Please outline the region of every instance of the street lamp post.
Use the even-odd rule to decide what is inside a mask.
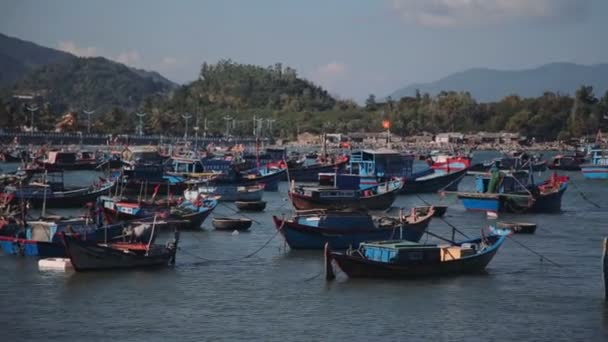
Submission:
[[[139,136],[142,136],[143,134],[143,117],[144,117],[148,114],[144,113],[136,113],[136,117],[137,115],[139,118]]]
[[[187,139],[188,127],[188,120],[193,117],[192,116],[191,114],[186,113],[181,115],[185,120],[185,130],[184,137],[185,141]]]
[[[34,128],[34,112],[35,112],[39,109],[38,106],[29,106],[29,104],[26,108],[29,112],[30,110],[31,118],[31,125],[30,130],[31,128],[31,133],[33,136]]]
[[[94,110],[90,110],[84,109],[83,112],[87,115],[88,119],[87,124],[87,130],[88,134],[90,134],[91,126],[91,115],[95,112]]]

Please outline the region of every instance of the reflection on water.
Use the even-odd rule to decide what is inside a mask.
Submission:
[[[572,186],[563,197],[563,214],[514,216],[506,215],[500,219],[535,222],[539,225],[535,236],[516,235],[515,239],[560,265],[556,267],[508,240],[489,266],[486,273],[472,276],[394,281],[366,279],[349,279],[340,273],[336,282],[327,283],[319,272],[323,270],[322,251],[288,251],[278,235],[268,246],[250,258],[237,260],[255,251],[276,234],[270,216],[288,214],[290,207],[285,201],[287,184],[283,182],[279,193],[266,193],[267,212],[247,214],[257,221],[250,233],[234,235],[213,230],[209,220],[204,223],[205,231],[182,233],[181,249],[174,269],[84,273],[40,272],[34,260],[0,255],[0,316],[5,324],[1,340],[52,341],[78,340],[97,341],[119,340],[140,341],[262,340],[267,341],[389,340],[393,341],[522,340],[571,340],[594,341],[604,340],[608,317],[608,307],[605,302],[601,270],[601,241],[607,232],[608,183],[584,181],[579,173],[568,173],[579,189],[603,208],[599,209],[586,202]],[[442,199],[432,193],[420,196],[430,203],[450,203],[446,219],[468,235],[475,236],[487,222],[485,215],[467,212],[452,195]],[[400,196],[395,205],[406,207],[423,204],[417,196]],[[433,220],[429,228],[433,233],[449,235],[451,229],[440,220]],[[84,183],[97,177],[96,173],[70,175],[70,182]],[[219,205],[215,214],[219,216],[233,215],[232,209]],[[467,176],[461,185],[462,189],[473,189],[473,179]]]

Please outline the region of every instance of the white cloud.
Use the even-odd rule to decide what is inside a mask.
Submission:
[[[141,57],[138,51],[134,50],[131,50],[120,53],[114,60],[120,63],[131,66],[135,66],[141,62]]]
[[[178,64],[178,62],[177,58],[170,56],[166,56],[161,59],[161,64],[165,65],[166,66],[173,66],[177,64]]]
[[[321,77],[328,78],[332,78],[337,76],[344,75],[347,71],[347,65],[343,63],[336,62],[334,61],[322,66],[317,69],[316,74]]]
[[[490,24],[520,19],[527,19],[560,22],[578,20],[585,16],[591,0],[391,0],[391,10],[397,13],[405,22],[432,27],[452,27]]]
[[[79,47],[72,41],[60,41],[58,45],[59,49],[63,51],[67,52],[80,57],[89,57],[98,56],[99,52],[98,48],[94,47]]]

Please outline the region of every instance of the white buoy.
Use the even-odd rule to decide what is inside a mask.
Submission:
[[[39,260],[38,265],[40,270],[54,270],[65,271],[73,269],[73,267],[69,258],[47,258]]]
[[[239,233],[237,230],[236,230],[234,230],[231,235],[235,236],[240,234]]]
[[[491,211],[487,211],[487,218],[490,219],[497,219],[498,217],[498,216],[497,212]]]

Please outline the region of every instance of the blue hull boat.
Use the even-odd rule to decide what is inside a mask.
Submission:
[[[528,188],[528,191],[521,191],[506,193],[473,193],[459,192],[458,197],[462,202],[465,209],[472,211],[522,213],[530,212],[539,213],[555,213],[561,211],[561,207],[562,197],[568,186],[568,177],[558,176],[553,180],[549,180],[539,185],[535,185]]]
[[[322,214],[317,214],[297,216],[289,220],[273,217],[276,229],[280,232],[291,249],[323,249],[326,243],[330,243],[333,248],[339,249],[356,248],[364,241],[375,241],[399,238],[415,242],[420,241],[434,213],[431,209],[425,216],[412,217],[407,215],[401,224],[398,218],[391,218],[385,217],[376,219],[365,213],[329,212]]]
[[[590,163],[584,164],[580,166],[584,177],[587,179],[608,179],[608,150],[598,149],[592,149],[590,152],[591,157],[590,159]]]
[[[594,180],[599,179],[601,180],[608,179],[608,165],[595,165],[585,164],[580,166],[584,177],[587,179],[592,179]]]
[[[96,224],[85,224],[83,220],[78,222],[74,221],[68,221],[56,223],[48,222],[30,222],[23,233],[17,234],[10,236],[6,235],[0,236],[0,247],[4,254],[38,257],[66,257],[65,249],[60,237],[60,233],[69,230],[76,233],[82,241],[99,242],[113,239],[123,234],[123,230],[127,225],[124,223],[97,228]]]

